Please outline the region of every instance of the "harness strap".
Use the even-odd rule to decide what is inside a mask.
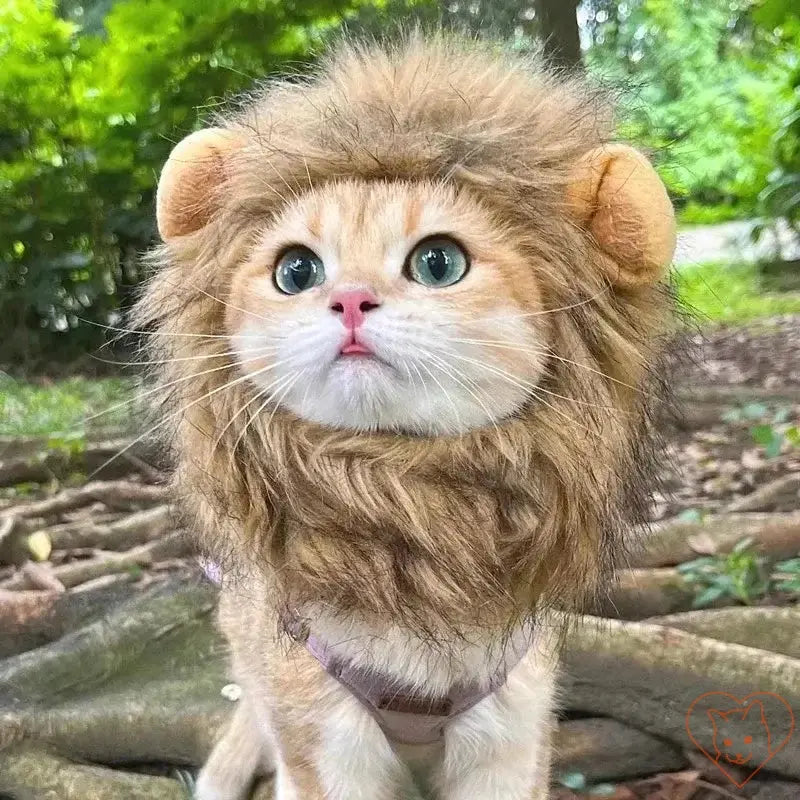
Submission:
[[[527,653],[531,645],[529,632],[522,626],[517,628],[507,641],[500,664],[488,683],[484,685],[476,681],[465,685],[456,685],[443,697],[421,695],[410,686],[401,684],[368,668],[356,666],[335,654],[329,644],[311,632],[299,616],[287,612],[283,619],[284,630],[297,642],[304,645],[325,671],[353,694],[373,716],[387,737],[396,743],[413,745],[434,744],[442,740],[447,723],[492,694],[505,684],[508,675]]]
[[[389,740],[399,744],[416,745],[435,744],[443,740],[446,724],[492,694],[505,684],[509,673],[519,664],[531,647],[531,633],[523,626],[518,626],[506,642],[500,664],[486,686],[476,681],[465,685],[455,685],[444,697],[422,696],[411,686],[401,684],[368,668],[358,667],[336,655],[330,645],[309,631],[303,620],[296,614],[286,613],[282,621],[285,631],[297,642],[303,645],[329,675],[335,679],[356,697],[372,715]],[[221,570],[216,563],[201,558],[201,565],[208,578],[216,584],[221,583]]]

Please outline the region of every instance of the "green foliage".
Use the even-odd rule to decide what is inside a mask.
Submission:
[[[800,8],[790,0],[764,0],[754,13],[755,20],[780,40],[789,51],[795,54],[794,67],[785,81],[785,93],[788,105],[778,129],[772,138],[771,154],[776,166],[768,175],[767,184],[759,195],[761,213],[768,221],[784,220],[796,236],[800,238],[800,66],[797,62],[796,55],[800,46]],[[755,230],[755,235],[759,236],[767,226]]]
[[[689,312],[695,315],[702,321],[742,322],[773,315],[800,313],[800,292],[765,292],[758,268],[751,264],[730,264],[709,262],[683,269],[675,274],[674,279],[679,299]]]
[[[787,593],[794,596],[800,596],[800,556],[776,564],[772,576],[773,588],[778,591]]]
[[[777,46],[771,35],[751,24],[749,0],[706,0],[700,3],[677,3],[672,0],[629,0],[629,2],[597,2],[589,24],[594,45],[586,55],[590,68],[614,82],[622,80],[635,90],[623,129],[632,138],[645,144],[660,157],[662,174],[677,204],[692,200],[685,219],[700,222],[697,206],[720,209],[713,213],[730,218],[754,213],[758,195],[774,165],[769,148],[787,102],[781,87],[793,56]]]
[[[763,216],[768,220],[784,220],[793,231],[796,237],[800,237],[800,67],[790,77],[787,93],[791,96],[793,103],[772,140],[772,153],[776,167],[768,174],[767,184],[759,196]],[[797,45],[800,46],[800,24],[797,24],[798,34],[795,38]]]
[[[137,281],[136,254],[149,245],[153,235],[153,197],[157,174],[174,141],[198,126],[198,119],[226,97],[251,87],[255,79],[309,59],[313,45],[358,5],[354,0],[307,0],[302,3],[281,3],[274,0],[210,0],[199,6],[194,0],[119,0],[115,2],[65,3],[68,18],[61,18],[56,0],[8,0],[0,6],[0,110],[0,318],[5,329],[19,334],[2,342],[6,360],[23,361],[52,346],[58,332],[74,331],[69,343],[79,353],[99,339],[99,329],[78,325],[83,317],[106,322]]]
[[[440,0],[210,0],[200,4],[193,0],[6,0],[0,6],[0,276],[0,362],[23,364],[38,356],[66,358],[89,351],[103,339],[102,328],[81,324],[83,320],[115,324],[141,277],[136,257],[152,243],[154,190],[158,173],[173,143],[202,123],[220,105],[276,71],[302,71],[320,44],[343,27],[380,34],[402,22],[417,21],[503,36],[521,50],[532,47],[537,28],[533,1],[445,3]],[[603,81],[630,89],[635,101],[625,105],[621,132],[653,150],[685,222],[703,223],[750,215],[758,208],[797,223],[799,129],[796,50],[800,25],[786,0],[766,0],[753,12],[751,0],[703,0],[694,4],[660,0],[584,0],[587,67]],[[785,308],[771,299],[754,308],[749,276],[733,285],[745,293],[725,300],[725,311],[709,315],[723,319]]]
[[[590,784],[583,773],[575,771],[562,774],[557,779],[557,783],[575,792],[578,792],[589,797],[608,797],[616,794],[616,787],[611,783]]]
[[[38,385],[0,376],[0,435],[48,436],[50,447],[70,453],[80,452],[88,426],[105,428],[124,427],[130,420],[129,407],[120,405],[131,399],[133,389],[131,381],[122,379],[109,379],[89,380],[78,378]],[[86,419],[100,414],[95,422]]]
[[[770,589],[765,559],[750,549],[752,544],[752,540],[746,539],[738,543],[729,555],[703,557],[680,565],[677,569],[694,588],[696,593],[693,605],[696,608],[704,608],[723,598],[727,598],[749,606]]]

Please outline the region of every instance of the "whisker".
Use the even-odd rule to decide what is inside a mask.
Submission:
[[[538,393],[541,389],[537,386],[505,371],[481,362],[454,353],[450,353],[454,358],[472,363],[504,378],[509,382],[530,393],[545,405],[562,417],[593,435],[597,433],[585,426],[542,398]]]
[[[193,373],[155,387],[147,391],[139,393],[135,396],[127,400],[123,401],[83,419],[81,423],[85,423],[124,407],[128,406],[154,394],[160,392],[187,381],[220,371],[226,369],[232,368],[236,365],[230,362],[198,373]],[[264,353],[245,359],[240,360],[238,364],[246,364],[268,355],[268,353]],[[271,366],[276,366],[284,362],[288,359],[282,359]]]
[[[193,284],[189,284],[191,288],[209,298],[221,304],[222,306],[236,310],[253,317],[263,322],[274,324],[274,320],[267,318],[256,313],[240,307],[226,301],[216,296]]]
[[[253,415],[250,416],[236,440],[231,450],[232,455],[235,453],[240,443],[246,434],[247,430],[264,410],[274,397],[278,389],[268,395]],[[288,378],[288,389],[295,383],[291,375],[281,381],[281,389],[287,385]],[[269,418],[268,425],[270,424],[273,416],[277,408],[277,404]],[[296,378],[306,370],[304,370],[294,376]],[[281,395],[281,398],[286,395]]]
[[[462,423],[460,415],[456,406],[450,394],[423,361],[420,366],[427,372],[441,390],[443,394],[447,399],[451,406],[454,412],[459,429],[462,429]]]
[[[545,393],[551,396],[560,398],[572,403],[589,407],[591,408],[612,411],[622,411],[615,406],[603,405],[596,403],[562,395],[542,387],[541,386],[519,376],[514,376],[517,380],[522,382],[529,389]],[[452,353],[455,357],[483,367],[495,371],[501,368],[489,366],[480,361]],[[505,373],[509,376],[513,373]]]
[[[280,396],[275,401],[275,405],[267,421],[266,426],[268,429],[271,424],[273,417],[284,398],[288,393],[297,381],[307,370],[307,367],[299,371],[283,390]],[[271,396],[275,398],[275,393]]]
[[[431,353],[426,354],[434,360],[434,366],[439,365],[439,369],[443,370],[447,374],[467,391],[476,401],[484,411],[488,420],[491,422],[495,430],[499,435],[500,431],[494,416],[475,391],[473,391],[467,383],[468,380],[476,390],[480,392],[480,388],[475,381],[470,380],[464,376],[459,376],[456,371],[441,358]]]
[[[299,201],[300,198],[296,190],[291,186],[283,175],[275,166],[271,160],[266,161],[275,173],[281,180],[287,188],[291,193],[295,201]],[[307,169],[307,163],[306,166]]]
[[[257,352],[264,354],[280,349],[276,346],[269,346],[269,347],[227,351],[193,356],[189,356],[155,360],[139,361],[120,361],[105,359],[92,355],[90,356],[95,360],[105,364],[120,366],[149,366],[192,361],[199,361],[208,359],[232,356],[238,356],[244,354]]]
[[[546,315],[570,310],[594,302],[609,291],[609,287],[604,287],[600,291],[588,298],[566,305],[554,308],[537,311],[518,314],[499,315],[494,317],[485,317],[481,316],[476,322],[492,321],[497,320],[508,320]]]
[[[210,391],[174,412],[169,414],[108,459],[88,476],[90,480],[104,469],[123,455],[134,446],[150,435],[156,430],[171,420],[186,412],[186,411],[218,393],[264,372],[272,367],[267,366],[259,370],[242,376]]]
[[[80,322],[104,329],[124,334],[130,334],[144,336],[167,336],[193,338],[214,339],[225,339],[230,340],[231,336],[228,334],[211,334],[189,333],[182,333],[162,331],[149,331],[130,329],[107,325],[83,318],[78,318]],[[247,335],[243,334],[237,335],[240,338],[261,338],[260,334]]]
[[[240,415],[253,403],[260,399],[276,383],[282,380],[282,378],[277,378],[266,387],[256,392],[253,397],[244,403],[231,417],[220,432],[212,446],[212,455],[218,448],[226,432]]]
[[[283,376],[277,378],[266,387],[258,391],[253,398],[243,405],[241,409],[234,415],[217,438],[212,450],[212,454],[217,449],[222,439],[225,432],[231,425],[236,417],[255,402],[262,398],[267,397],[259,407],[254,415],[250,416],[244,425],[242,430],[237,437],[233,445],[229,450],[229,462],[232,468],[234,463],[238,446],[251,423],[261,412],[265,408],[275,391],[274,387],[282,388],[285,384],[287,380],[287,376]]]
[[[431,405],[431,399],[428,386],[423,377],[416,363],[412,361],[411,365],[414,369],[419,377],[421,385],[425,394],[426,400],[429,406]]]
[[[522,346],[500,340],[491,340],[456,338],[449,338],[447,341],[470,344],[478,344],[532,354],[545,356],[589,371],[617,384],[646,396],[653,397],[646,390],[615,378],[600,370],[556,354],[549,348],[540,349]]]

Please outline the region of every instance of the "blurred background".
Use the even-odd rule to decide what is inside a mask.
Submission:
[[[700,691],[772,691],[800,711],[800,495],[800,6],[792,0],[247,0],[0,0],[0,798],[38,798],[49,779],[66,798],[182,797],[237,689],[225,683],[221,649],[207,621],[214,597],[200,587],[181,533],[174,528],[158,456],[149,452],[138,412],[130,402],[137,369],[119,364],[134,357],[124,334],[125,315],[142,277],[138,256],[154,242],[154,195],[158,174],[172,146],[216,109],[272,73],[302,72],[341,30],[378,34],[415,21],[495,36],[522,50],[541,47],[560,68],[585,71],[620,97],[619,134],[651,154],[677,208],[680,229],[673,281],[693,321],[684,338],[697,357],[676,383],[683,410],[664,427],[670,442],[662,492],[654,495],[655,545],[623,574],[621,586],[602,613],[616,624],[613,669],[586,642],[572,642],[567,671],[585,688],[566,695],[556,781],[558,798],[603,796],[626,800],[711,800],[721,797],[796,800],[800,795],[800,744],[791,742],[755,780],[739,788],[688,741],[683,716]],[[665,643],[636,625],[643,619],[673,628],[675,637],[657,669],[644,656]],[[205,672],[185,660],[188,647],[210,654]],[[31,747],[1,749],[22,730]],[[49,709],[47,731],[30,707]]]

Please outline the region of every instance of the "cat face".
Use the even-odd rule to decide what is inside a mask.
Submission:
[[[766,721],[762,704],[756,701],[745,708],[724,712],[714,709],[708,711],[714,730],[714,745],[718,758],[735,765],[745,765],[752,759],[755,751],[769,750],[770,742],[770,734]]]
[[[547,343],[547,323],[536,278],[507,229],[471,195],[442,184],[345,181],[294,197],[277,217],[257,232],[253,248],[233,279],[225,322],[240,366],[260,391],[253,408],[272,399],[305,419],[335,427],[362,430],[392,430],[426,434],[452,434],[489,424],[514,414],[534,394],[542,375]]]

